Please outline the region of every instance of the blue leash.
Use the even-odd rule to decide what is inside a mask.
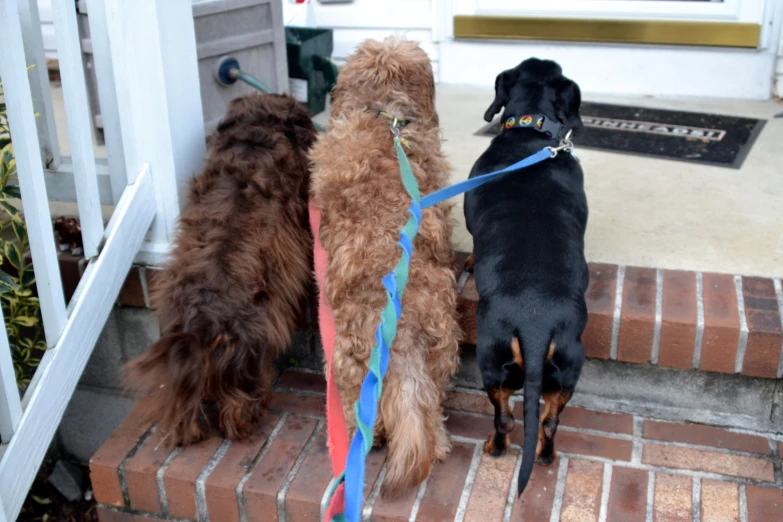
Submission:
[[[547,159],[554,158],[557,154],[558,150],[552,147],[546,147],[540,151],[503,169],[471,178],[444,188],[421,198],[420,205],[422,209],[438,204],[460,194],[474,189],[482,185],[503,174],[528,167],[541,162]]]

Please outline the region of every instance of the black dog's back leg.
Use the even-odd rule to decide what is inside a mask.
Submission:
[[[482,329],[479,329],[479,344],[477,348],[485,389],[494,408],[494,422],[495,432],[487,438],[484,448],[484,452],[498,457],[506,452],[510,444],[510,434],[516,425],[509,399],[521,384],[516,378],[509,379],[509,364],[498,363],[508,358],[508,354],[512,354],[514,362],[510,365],[517,367],[512,371],[521,373],[523,363],[519,342],[515,337],[509,342],[503,342],[485,335],[481,335]]]
[[[539,437],[536,454],[538,464],[549,465],[555,458],[554,439],[559,423],[559,417],[574,393],[577,380],[580,374],[584,358],[582,345],[578,342],[574,342],[569,345],[558,347],[554,342],[550,347],[547,359],[547,371],[550,375],[545,376],[544,389],[542,396],[544,407],[540,417]]]

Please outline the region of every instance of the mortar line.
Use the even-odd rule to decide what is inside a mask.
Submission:
[[[633,442],[631,462],[639,464],[641,463],[643,448],[643,434],[644,418],[638,416],[634,416],[633,421]]]
[[[224,440],[216,450],[212,457],[198,476],[195,483],[197,512],[199,522],[210,522],[208,508],[206,498],[206,481],[219,462],[226,453],[231,443],[229,440]]]
[[[478,444],[474,447],[474,453],[471,462],[465,481],[455,517],[453,522],[463,522],[467,510],[468,504],[472,489],[483,454],[483,446]]]
[[[748,333],[749,333],[744,303],[744,297],[742,287],[742,277],[735,274],[734,278],[737,300],[737,304],[740,328],[740,332],[735,363],[735,373],[739,374],[742,372],[746,349],[747,347]]]
[[[769,439],[770,452],[773,458],[773,470],[775,482],[779,484],[783,484],[783,464],[780,459],[782,457],[779,450],[778,441]]]
[[[692,480],[692,518],[693,522],[701,522],[701,479],[695,476]]]
[[[655,478],[656,476],[654,471],[649,471],[648,478],[646,501],[646,522],[653,522],[654,507],[655,487]]]
[[[511,481],[510,482],[505,509],[504,508],[503,522],[510,522],[513,513],[513,509],[517,495],[517,491],[518,479],[523,457],[521,450],[517,456]]]
[[[558,522],[560,521],[568,470],[569,457],[564,457],[561,453],[558,471],[558,476],[556,484],[550,519],[550,522]]]
[[[429,479],[431,475],[430,473],[421,484],[418,489],[417,495],[413,504],[409,517],[409,522],[416,522],[416,520],[421,503],[425,494]]]
[[[240,516],[240,522],[247,522],[247,510],[244,497],[244,487],[255,470],[268,452],[274,440],[281,430],[289,415],[287,412],[282,414],[277,424],[266,441],[241,480],[237,486],[235,491],[239,508]]]
[[[138,268],[138,274],[139,274],[141,290],[142,290],[143,300],[147,309],[152,309],[151,303],[146,272],[146,267],[142,266]]]
[[[703,292],[703,274],[700,272],[696,272],[696,293],[697,315],[697,329],[694,343],[693,368],[697,369],[700,367],[702,347],[705,327]]]
[[[156,484],[159,502],[163,516],[168,517],[168,503],[165,490],[164,475],[173,461],[179,454],[182,450],[182,446],[176,446],[165,460],[157,471],[155,476],[156,480]]]
[[[657,365],[659,358],[662,321],[663,281],[664,274],[662,269],[656,269],[656,305],[653,343],[651,357],[651,363]]]
[[[126,477],[126,465],[135,455],[141,447],[149,439],[156,429],[156,426],[151,426],[136,442],[120,464],[117,471],[121,490],[123,497],[124,507],[130,507],[130,500]]]
[[[325,422],[322,420],[317,423],[315,428],[301,451],[278,492],[277,496],[278,522],[286,522],[286,496],[289,489],[301,468],[305,459],[321,433]]]
[[[612,464],[604,464],[602,490],[599,514],[599,522],[606,522],[608,514],[608,507],[611,485],[613,469]]]
[[[464,270],[463,270],[457,282],[457,294],[460,295],[464,289],[465,286],[470,275],[468,271]]]
[[[326,397],[327,394],[324,392],[317,392],[305,390],[299,390],[291,388],[284,388],[278,387],[274,391],[281,393],[288,393],[298,395],[315,397],[322,398]]]
[[[622,306],[625,271],[625,266],[618,266],[614,310],[613,314],[612,333],[610,353],[610,358],[613,360],[617,360]]]
[[[386,461],[384,461],[373,488],[365,503],[362,513],[362,518],[363,522],[371,522],[373,508],[379,496],[381,487],[385,479],[386,469]]]
[[[747,488],[745,484],[739,484],[739,508],[740,522],[748,522],[749,518],[747,498]]]
[[[774,286],[778,304],[779,314],[781,321],[781,326],[783,329],[783,286],[780,279],[774,279]],[[783,340],[781,346],[780,360],[779,361],[777,376],[778,379],[783,378]]]

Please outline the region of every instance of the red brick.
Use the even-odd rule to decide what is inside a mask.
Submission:
[[[592,358],[609,359],[611,349],[613,322],[617,282],[618,266],[596,263],[589,263],[589,270],[590,282],[585,296],[588,310],[588,322],[582,337],[582,342],[585,350],[586,356]]]
[[[701,483],[701,516],[703,521],[726,522],[740,522],[739,503],[739,489],[736,483],[704,479]]]
[[[271,443],[268,452],[254,471],[245,485],[243,491],[248,518],[248,522],[262,522],[278,519],[277,502],[277,495],[285,480],[317,425],[317,420],[301,417],[288,417],[277,436]]]
[[[783,489],[764,487],[747,485],[748,522],[766,522],[781,521],[783,512]]]
[[[284,392],[274,392],[269,408],[271,410],[279,412],[287,412],[302,415],[321,416],[325,416],[325,397],[306,395]]]
[[[561,522],[583,522],[598,521],[602,493],[603,471],[604,466],[602,463],[573,459],[568,462],[568,469],[561,513]]]
[[[633,416],[626,414],[622,414],[594,411],[576,407],[566,407],[560,417],[560,425],[622,434],[633,434]]]
[[[602,457],[614,460],[630,461],[632,452],[632,442],[627,440],[623,440],[562,430],[558,430],[554,442],[556,451],[580,455]]]
[[[475,345],[477,341],[477,335],[476,316],[478,308],[478,293],[473,275],[471,274],[467,280],[465,285],[457,300],[457,309],[461,328],[463,332],[463,343]]]
[[[453,413],[448,416],[446,423],[446,427],[450,434],[485,441],[489,436],[495,432],[494,423],[492,418],[485,417],[471,416]],[[511,442],[515,444],[522,444],[523,436],[523,424],[517,423],[511,434]]]
[[[655,476],[654,507],[654,522],[692,522],[692,481],[691,477],[672,475],[658,472]]]
[[[222,439],[213,437],[184,449],[171,463],[164,475],[164,485],[168,506],[168,514],[173,517],[197,519],[196,480],[222,443]]]
[[[762,481],[774,482],[774,476],[772,463],[763,459],[678,447],[655,444],[645,444],[643,450],[643,463],[656,466],[710,472],[725,475]]]
[[[607,522],[645,522],[646,516],[647,487],[649,475],[647,471],[619,467],[615,466],[612,471],[612,476],[607,515]]]
[[[236,488],[249,469],[270,435],[280,420],[280,416],[269,412],[264,418],[255,436],[250,440],[243,442],[232,442],[227,450],[205,482],[205,497],[210,520],[224,522],[239,522],[240,516],[236,492]]]
[[[161,510],[156,479],[156,473],[173,450],[161,438],[160,433],[156,431],[150,435],[146,442],[142,445],[134,456],[125,466],[125,474],[131,509],[160,514]]]
[[[769,279],[749,277],[742,279],[745,314],[749,331],[742,372],[745,375],[770,378],[776,378],[781,349],[783,341],[783,327],[773,281]]]
[[[69,253],[59,252],[58,258],[63,289],[66,302],[71,299],[80,281],[82,272],[79,265],[81,260],[83,260],[83,256],[74,256]]]
[[[693,354],[697,330],[697,320],[696,273],[688,271],[663,270],[662,319],[661,325],[658,364],[662,366],[689,369],[693,367]]]
[[[132,267],[129,272],[119,294],[118,301],[120,306],[145,308],[146,306],[143,291],[141,283],[140,270],[136,267]]]
[[[550,520],[555,491],[559,473],[560,461],[558,457],[548,466],[535,465],[530,479],[520,499],[514,503],[511,520],[513,522],[536,522],[541,521],[546,522]]]
[[[152,403],[152,398],[146,398],[141,400],[126,418],[101,447],[90,460],[90,477],[96,502],[120,507],[125,506],[125,502],[119,479],[119,468],[139,440],[151,425],[151,421],[145,420]]]
[[[322,431],[315,441],[290,487],[286,495],[286,521],[291,522],[319,521],[320,513],[320,502],[333,476],[329,451],[326,445],[326,434]]]
[[[453,442],[451,454],[445,461],[437,464],[433,467],[428,480],[428,484],[417,515],[417,521],[428,522],[440,522],[448,520],[453,520],[457,510],[476,446],[471,444]]]
[[[655,328],[656,302],[656,270],[649,268],[626,267],[623,288],[623,303],[621,309],[621,321],[618,344],[618,361],[645,364],[650,362]]]
[[[418,493],[418,488],[410,488],[402,493],[401,495],[395,498],[386,498],[382,496],[378,497],[374,505],[372,512],[372,522],[407,522],[414,503]]]
[[[144,271],[147,282],[147,286],[150,293],[154,289],[156,284],[155,279],[164,271],[161,269],[157,269],[149,267],[145,267],[145,271]]]
[[[447,409],[463,412],[475,413],[492,416],[494,415],[494,409],[485,393],[470,393],[453,390],[449,390],[443,405]]]
[[[644,437],[648,439],[685,443],[760,454],[770,454],[770,448],[768,440],[762,437],[750,435],[734,433],[722,428],[704,425],[671,423],[646,420],[644,424]]]
[[[704,330],[701,354],[700,370],[728,373],[734,373],[737,348],[739,339],[739,319],[737,305],[736,289],[733,276],[724,274],[714,274],[704,273],[703,278]]]
[[[304,372],[293,370],[288,370],[281,375],[277,387],[281,389],[286,389],[316,393],[325,393],[326,382],[323,374]]]
[[[514,477],[515,466],[519,452],[512,449],[506,455],[499,457],[493,457],[487,454],[483,455],[475,477],[467,507],[464,522],[481,522],[502,520],[507,502],[510,485]],[[530,489],[530,484],[526,490]]]

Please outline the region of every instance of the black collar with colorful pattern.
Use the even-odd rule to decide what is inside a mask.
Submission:
[[[555,141],[559,142],[568,136],[570,130],[556,120],[537,114],[526,114],[519,117],[511,116],[501,123],[501,130],[509,130],[515,128],[530,128],[546,134]]]

